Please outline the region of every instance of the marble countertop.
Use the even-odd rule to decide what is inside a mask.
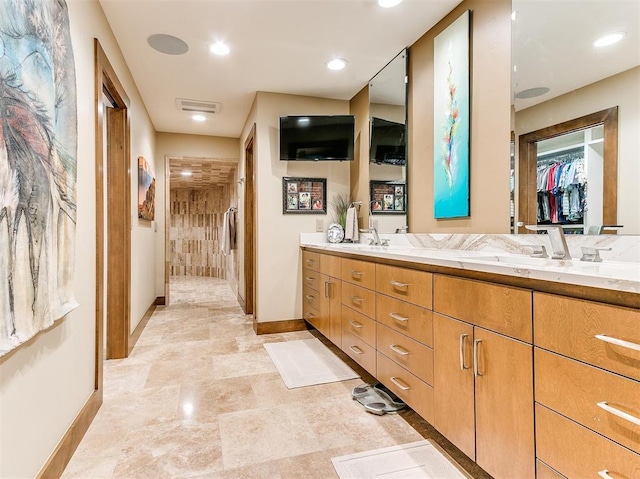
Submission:
[[[389,246],[370,246],[365,243],[351,243],[329,244],[323,234],[301,234],[300,246],[367,257],[372,257],[404,261],[415,263],[512,276],[634,293],[640,293],[640,262],[635,261],[635,251],[622,260],[608,259],[603,252],[603,261],[598,263],[581,261],[572,252],[573,260],[558,260],[529,257],[526,246],[532,243],[530,235],[526,235],[526,242],[520,241],[513,235],[440,235],[445,243],[455,246],[447,248],[445,244],[428,244],[432,238],[420,238],[427,235],[383,235],[391,240]],[[499,237],[507,237],[504,241]],[[534,236],[538,242],[542,241]]]

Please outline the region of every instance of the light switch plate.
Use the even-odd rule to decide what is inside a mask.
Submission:
[[[317,219],[316,222],[316,232],[323,232],[324,230],[324,221],[321,219]]]

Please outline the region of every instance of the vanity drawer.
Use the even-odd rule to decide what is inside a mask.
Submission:
[[[432,308],[432,280],[433,276],[431,273],[392,266],[378,264],[376,267],[376,290],[381,293],[424,307],[430,309]]]
[[[307,287],[316,291],[319,291],[321,281],[320,274],[317,272],[307,268],[303,268],[302,273],[303,285]]]
[[[433,350],[414,340],[377,322],[376,340],[377,350],[428,384],[433,385]]]
[[[640,310],[620,307],[544,293],[534,293],[534,303],[535,345],[635,379],[640,381]],[[606,341],[619,342],[623,341],[620,345]]]
[[[536,404],[536,454],[538,458],[566,477],[571,478],[600,478],[599,472],[608,471],[610,477],[617,479],[631,479],[640,477],[640,455],[635,453],[584,427],[558,414],[543,406]]]
[[[423,418],[433,425],[434,411],[434,392],[433,388],[405,369],[386,357],[378,351],[377,356],[377,378]]]
[[[633,416],[640,422],[640,383],[559,355],[535,348],[535,400],[561,414],[629,448],[640,454],[640,425],[615,415],[615,411],[609,412],[596,404],[606,402],[605,407],[616,409]]]
[[[437,274],[434,278],[434,310],[445,315],[462,320],[528,343],[532,343],[532,292],[527,290]]]
[[[341,274],[341,262],[342,258],[335,256],[324,254],[319,254],[320,268],[320,272],[329,276],[336,278],[340,278]]]
[[[383,324],[431,347],[433,346],[433,314],[430,310],[380,294],[376,294],[376,320]]]
[[[538,459],[536,462],[536,479],[567,479],[562,475],[543,462]]]
[[[343,281],[342,286],[342,303],[363,314],[371,318],[375,318],[375,292]]]
[[[302,263],[303,267],[315,271],[320,272],[320,262],[319,253],[302,250]]]
[[[320,292],[316,290],[312,289],[308,285],[303,285],[303,306],[310,307],[319,311],[321,307],[320,305],[321,299]]]
[[[353,334],[348,330],[343,329],[342,336],[342,350],[350,357],[372,375],[376,377],[376,353],[375,348],[367,344],[361,339]]]
[[[347,331],[364,341],[372,347],[376,347],[376,324],[374,320],[344,305],[342,307],[342,327],[343,331]]]
[[[359,285],[372,290],[375,289],[375,271],[376,265],[373,263],[365,261],[343,258],[342,261],[341,276],[342,280],[348,282]]]

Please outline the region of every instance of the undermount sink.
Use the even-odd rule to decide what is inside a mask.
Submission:
[[[466,261],[474,261],[496,263],[508,265],[533,266],[552,266],[561,267],[574,266],[577,262],[571,259],[567,260],[557,260],[549,258],[540,258],[523,255],[506,255],[496,254],[498,255],[474,256],[470,256],[462,258]]]

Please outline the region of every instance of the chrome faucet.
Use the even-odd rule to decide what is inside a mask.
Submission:
[[[376,228],[370,228],[368,229],[360,229],[359,231],[362,233],[371,233],[373,237],[373,239],[371,239],[369,243],[370,245],[381,246],[388,246],[390,240],[386,239],[382,239],[380,238]]]
[[[549,237],[553,253],[551,257],[553,259],[571,259],[571,257],[566,241],[563,229],[561,225],[524,225],[527,229],[535,231],[546,231]]]

